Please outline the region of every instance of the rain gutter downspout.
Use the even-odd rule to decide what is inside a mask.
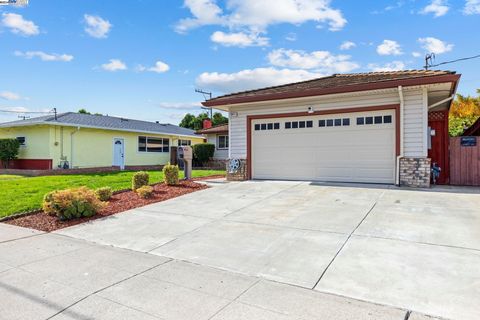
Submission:
[[[73,164],[74,156],[73,158],[74,152],[74,141],[73,137],[79,130],[80,132],[80,127],[78,126],[76,130],[70,133],[70,145],[71,151],[70,164],[70,168],[73,168]]]
[[[404,142],[403,144],[404,138],[404,97],[403,90],[402,86],[398,86],[398,90],[400,102],[400,108],[399,112],[400,120],[400,153],[397,157],[396,174],[396,185],[400,187],[400,160],[404,155]]]

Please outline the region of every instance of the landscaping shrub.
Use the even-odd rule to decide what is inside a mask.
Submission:
[[[172,165],[169,163],[163,167],[163,171],[165,182],[168,185],[177,185],[179,182],[179,169],[178,165]]]
[[[197,144],[193,146],[193,153],[194,157],[199,163],[203,165],[205,163],[211,158],[213,157],[215,150],[215,145],[210,143],[200,143],[202,144]]]
[[[104,207],[104,205],[96,196],[94,191],[85,187],[63,190],[50,192],[44,196],[43,209],[45,213],[53,216],[57,216],[60,220],[69,220],[74,218],[89,217],[95,215],[98,211]]]
[[[141,171],[135,173],[132,178],[132,190],[135,191],[139,188],[149,185],[149,175],[147,172]]]
[[[136,192],[141,198],[146,199],[151,198],[153,195],[153,187],[146,185],[147,186],[143,186],[137,189]]]
[[[102,201],[109,201],[113,194],[113,191],[111,187],[103,187],[95,190],[95,193],[97,198]]]
[[[19,152],[20,144],[18,140],[16,139],[0,139],[0,159],[2,162],[5,168],[8,168],[9,161],[17,158]]]

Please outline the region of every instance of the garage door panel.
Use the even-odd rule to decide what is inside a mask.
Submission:
[[[279,179],[364,182],[393,183],[395,166],[395,126],[394,111],[385,110],[366,113],[361,113],[258,120],[252,121],[252,168],[253,178],[260,179]],[[310,127],[306,127],[307,121],[310,121]],[[260,130],[263,124],[264,130]]]

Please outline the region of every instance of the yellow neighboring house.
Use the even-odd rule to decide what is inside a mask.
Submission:
[[[203,137],[198,135],[192,130],[173,125],[107,116],[82,114],[69,112],[56,115],[52,115],[4,123],[0,123],[0,139],[7,138],[16,138],[21,142],[21,146],[18,159],[13,161],[11,167],[18,169],[43,169],[117,167],[124,169],[130,167],[162,165],[170,161],[170,147],[182,145],[193,145],[204,141]]]

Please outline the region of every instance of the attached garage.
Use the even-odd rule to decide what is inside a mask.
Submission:
[[[436,112],[447,112],[455,93],[460,76],[450,71],[416,70],[401,71],[341,74],[295,83],[229,94],[208,100],[202,105],[229,112],[229,152],[230,168],[226,177],[231,180],[261,179],[297,180],[394,184],[428,188],[431,180],[431,164],[444,156],[447,148],[439,149],[434,146],[449,146],[431,127],[428,117]],[[439,181],[448,181],[448,168],[443,168]],[[442,128],[449,124],[447,120]]]
[[[396,142],[395,125],[395,110],[388,110],[295,117],[289,117],[258,119],[253,119],[251,124],[252,128],[251,133],[252,179],[315,180],[323,181],[381,183],[395,183]]]

